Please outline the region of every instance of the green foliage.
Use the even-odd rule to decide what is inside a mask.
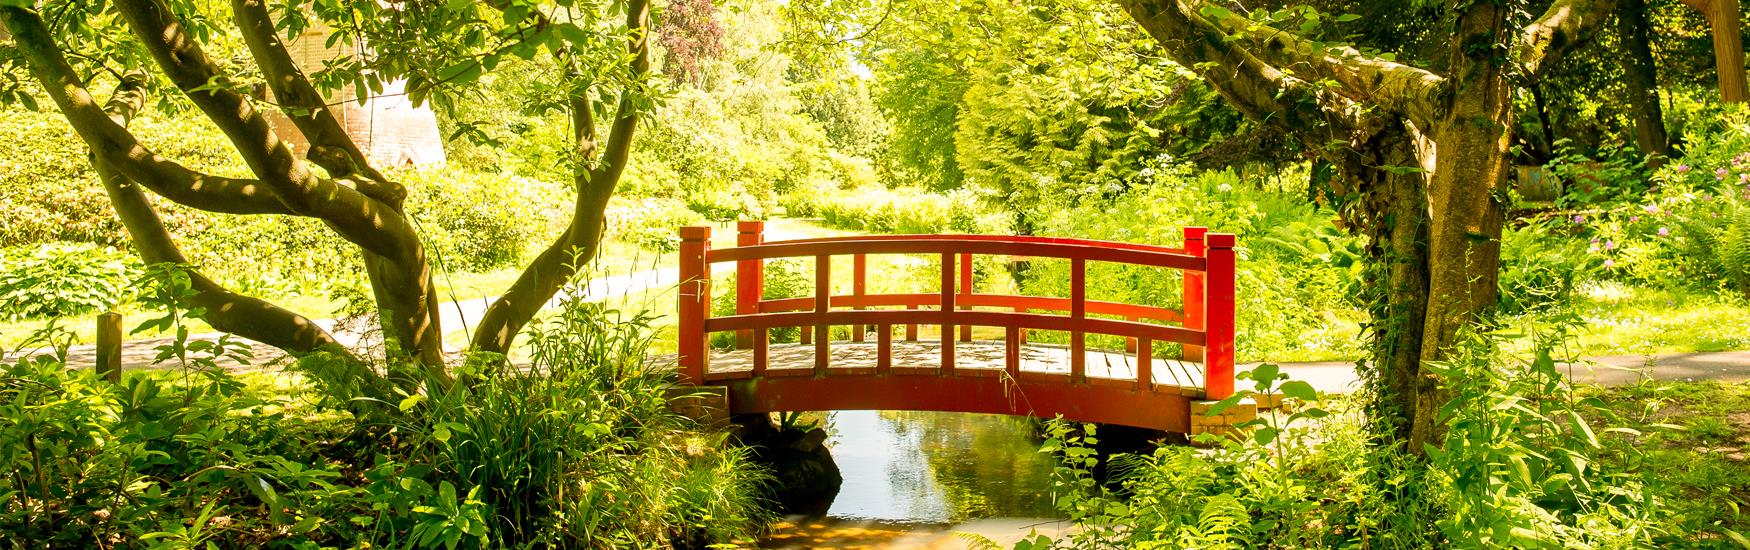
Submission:
[[[1446,381],[1451,398],[1440,410],[1447,431],[1442,446],[1428,450],[1437,485],[1445,489],[1447,514],[1438,525],[1450,540],[1463,546],[1566,547],[1627,547],[1648,545],[1661,533],[1658,496],[1646,488],[1646,481],[1631,470],[1618,470],[1599,460],[1606,452],[1638,454],[1630,438],[1640,432],[1626,428],[1594,429],[1588,415],[1613,420],[1598,402],[1576,398],[1552,355],[1562,333],[1536,345],[1532,357],[1502,366],[1496,338],[1470,337],[1447,360],[1427,367]]]
[[[1522,227],[1509,228],[1503,231],[1499,280],[1499,304],[1501,312],[1512,315],[1534,312],[1558,306],[1571,300],[1578,285],[1595,274],[1600,263],[1580,242],[1554,234],[1559,223],[1535,223]]]
[[[138,261],[120,250],[88,244],[43,244],[38,246],[0,249],[0,318],[11,320],[30,318],[60,318],[112,308],[129,297],[129,284],[139,272]]]
[[[1060,211],[1040,223],[1037,234],[1177,246],[1182,240],[1182,227],[1199,226],[1238,235],[1237,297],[1237,354],[1244,360],[1278,359],[1296,353],[1324,356],[1355,353],[1354,333],[1344,333],[1342,318],[1354,315],[1351,299],[1360,277],[1359,242],[1332,226],[1331,216],[1286,191],[1255,187],[1232,172],[1203,172],[1193,175],[1188,168],[1169,164],[1148,173],[1148,186],[1109,200],[1092,201]],[[1183,285],[1177,271],[1106,263],[1089,263],[1086,281],[1089,299],[1177,308],[1182,304]],[[1067,296],[1070,278],[1066,261],[1033,261],[1021,281],[1023,291],[1030,295]]]
[[[160,348],[160,360],[184,373],[179,383],[152,371],[129,373],[120,385],[104,382],[88,369],[69,370],[56,355],[6,359],[0,368],[0,461],[11,475],[0,476],[0,532],[57,548],[108,545],[173,548],[281,545],[292,547],[617,547],[652,544],[694,547],[745,539],[765,520],[755,496],[764,474],[738,450],[723,450],[723,435],[699,431],[666,407],[667,373],[645,363],[649,316],[639,315],[619,322],[597,306],[572,303],[532,331],[532,363],[528,369],[503,368],[497,358],[475,357],[461,373],[474,383],[405,396],[363,421],[311,405],[301,387],[262,390],[212,365],[219,356],[237,357],[235,345],[187,340],[183,322],[200,310],[177,311],[147,324],[170,324],[179,336]],[[187,271],[173,266],[152,268],[164,291],[149,298],[166,306],[186,303]],[[40,340],[66,343],[64,336],[45,333]]]
[[[439,255],[444,269],[461,272],[479,272],[520,265],[526,248],[539,237],[560,229],[566,220],[553,212],[566,212],[562,187],[524,177],[489,174],[453,168],[406,171],[398,175],[412,192],[407,208],[416,222],[428,252]]]
[[[1443,447],[1429,449],[1428,458],[1414,458],[1395,448],[1377,446],[1363,430],[1358,403],[1352,397],[1324,402],[1309,384],[1291,380],[1268,363],[1240,376],[1253,386],[1214,406],[1209,414],[1252,403],[1243,399],[1282,394],[1297,408],[1289,415],[1273,409],[1246,423],[1244,435],[1227,438],[1200,436],[1212,451],[1164,445],[1148,456],[1118,455],[1109,461],[1121,491],[1095,481],[1090,472],[1099,460],[1092,450],[1093,429],[1053,423],[1041,450],[1061,456],[1057,502],[1079,528],[1046,547],[1031,539],[1016,548],[1254,548],[1425,548],[1429,547],[1620,548],[1693,544],[1712,535],[1674,530],[1662,496],[1642,470],[1646,464],[1635,441],[1642,433],[1628,428],[1595,428],[1596,423],[1620,421],[1594,401],[1574,395],[1549,355],[1564,338],[1557,332],[1539,341],[1529,359],[1509,358],[1497,349],[1505,336],[1471,337],[1450,361],[1434,366],[1448,383],[1450,400],[1442,409],[1447,431]]]
[[[812,189],[786,195],[783,199],[787,214],[796,217],[819,217],[825,225],[847,229],[884,233],[919,234],[944,233],[1001,233],[1001,217],[987,214],[975,195],[965,190],[937,193],[914,188],[885,189],[867,187],[842,191],[834,189]]]
[[[608,238],[635,244],[644,248],[664,253],[674,252],[679,246],[679,227],[701,225],[707,221],[704,216],[688,208],[686,204],[670,199],[643,199],[611,202],[606,212],[608,220],[607,234]]]
[[[769,300],[804,297],[814,295],[813,267],[800,259],[766,260],[763,269],[762,299]],[[712,316],[730,316],[736,314],[735,275],[719,278],[713,282],[714,294],[712,301]],[[799,340],[801,327],[780,327],[768,330],[769,341],[773,343],[793,343]],[[720,349],[734,348],[735,332],[718,332],[711,334],[710,346]]]

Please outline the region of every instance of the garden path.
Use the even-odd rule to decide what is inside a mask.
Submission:
[[[594,278],[573,289],[562,290],[545,307],[550,308],[580,293],[581,300],[588,302],[601,301],[676,286],[680,280],[677,267],[662,267],[653,269]],[[441,326],[450,331],[461,329],[467,333],[481,318],[496,295],[446,302],[439,305]],[[124,370],[153,368],[158,347],[170,343],[171,338],[150,338],[146,339],[129,339],[124,342],[121,363]],[[808,238],[834,235],[843,233],[800,220],[775,220],[765,229],[769,239],[780,240]],[[341,343],[350,347],[358,345],[364,335],[332,318],[313,321],[332,333]],[[91,344],[74,345],[68,352],[67,364],[76,368],[91,368],[95,363],[95,346]],[[250,364],[257,367],[275,363],[286,356],[282,351],[267,345],[245,340],[250,343],[254,358]],[[191,335],[190,340],[216,341],[222,334],[216,332]],[[446,352],[457,353],[463,349],[458,339],[446,339]],[[725,263],[713,266],[713,274],[734,272],[735,265]],[[718,231],[725,244],[733,241],[736,233],[731,229]],[[245,365],[226,360],[219,363],[227,369],[246,369]],[[26,352],[33,355],[51,353],[47,348]],[[160,365],[155,368],[171,368]]]

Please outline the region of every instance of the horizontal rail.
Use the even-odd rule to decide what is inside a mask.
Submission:
[[[1044,311],[1071,311],[1072,300],[1065,298],[1017,295],[979,294],[959,294],[956,299],[956,306],[1005,308]],[[940,306],[940,293],[907,293],[900,294],[833,295],[830,299],[830,307],[885,307]],[[1181,313],[1173,309],[1117,302],[1087,300],[1087,313],[1091,315],[1109,315],[1178,323],[1183,319]],[[761,313],[804,311],[813,309],[816,300],[812,297],[759,300],[757,310]]]
[[[1121,320],[1090,318],[1083,319],[1054,315],[993,311],[957,310],[843,310],[822,312],[811,311],[763,313],[709,318],[704,320],[703,329],[705,333],[802,326],[807,327],[841,325],[962,325],[1062,331],[1080,331],[1085,333],[1148,339],[1194,345],[1205,345],[1204,332],[1179,327]]]
[[[1187,249],[1126,242],[1076,238],[1020,235],[949,234],[900,234],[896,235],[864,235],[794,239],[779,241],[769,241],[765,243],[820,243],[862,241],[904,241],[935,240],[960,242],[975,241],[1081,245],[1140,251],[1190,255]]]
[[[855,239],[824,241],[779,241],[751,246],[706,251],[706,263],[831,255],[874,254],[957,254],[1021,256],[1121,263],[1199,272],[1205,271],[1207,263],[1204,258],[1177,252],[1111,247],[1107,242],[1061,239],[1057,242],[1035,242],[995,236],[980,239],[911,238]]]

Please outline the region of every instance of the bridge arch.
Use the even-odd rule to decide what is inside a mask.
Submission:
[[[813,410],[893,409],[1051,416],[1185,433],[1190,431],[1190,402],[1222,399],[1233,393],[1235,236],[1187,226],[1184,248],[1067,238],[993,235],[887,235],[763,241],[763,221],[740,221],[735,247],[711,249],[711,227],[681,228],[678,369],[683,384],[726,387],[731,414]],[[1087,262],[1109,262],[1181,271],[1183,298],[1181,311],[1152,305],[1088,300],[1086,290]],[[1068,297],[975,293],[973,256],[1065,259],[1070,262]],[[867,293],[867,258],[876,255],[928,255],[940,258],[940,286],[936,293]],[[803,298],[764,299],[765,261],[786,258],[813,258],[815,294]],[[712,317],[711,264],[734,262],[736,314]],[[851,259],[852,293],[834,294],[831,286],[836,257]],[[1043,346],[1026,342],[1029,329],[1067,332],[1068,346]],[[1087,335],[1109,335],[1127,339],[1124,353],[1087,349]],[[801,327],[801,345],[773,345],[768,332],[781,327]],[[736,332],[734,350],[712,350],[711,333]],[[1182,352],[1177,359],[1156,357],[1156,342],[1178,343]],[[972,326],[1001,328],[1000,340],[973,340]],[[833,342],[832,326],[852,326],[849,341]],[[919,326],[938,328],[938,340],[919,340]],[[867,327],[874,327],[875,343],[867,342]],[[895,341],[895,331],[903,326],[903,340]]]

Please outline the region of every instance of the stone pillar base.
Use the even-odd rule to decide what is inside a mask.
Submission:
[[[1190,436],[1194,437],[1203,434],[1211,434],[1219,436],[1242,435],[1245,429],[1236,425],[1254,420],[1258,417],[1259,404],[1251,398],[1246,398],[1227,408],[1217,415],[1208,415],[1208,413],[1218,401],[1199,401],[1191,403],[1190,416]]]
[[[709,429],[723,429],[729,427],[729,405],[726,387],[718,386],[701,386],[681,385],[668,388],[666,393],[669,408],[674,412],[690,419]]]

